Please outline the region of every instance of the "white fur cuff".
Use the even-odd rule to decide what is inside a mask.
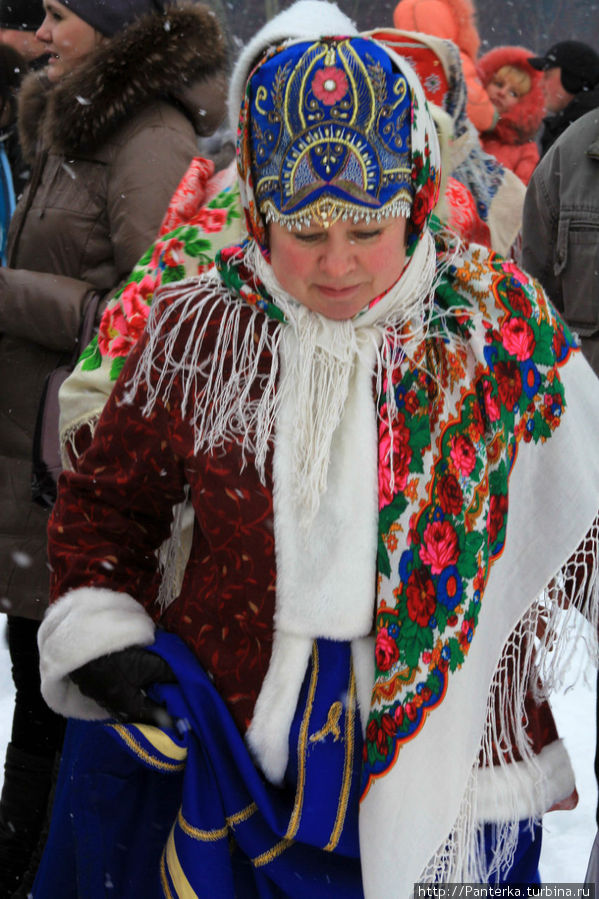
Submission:
[[[118,651],[133,645],[148,645],[154,642],[154,623],[141,604],[128,595],[103,588],[83,587],[67,593],[48,609],[38,635],[42,695],[52,709],[65,716],[86,719],[103,719],[108,717],[106,710],[82,694],[68,676],[70,672],[91,660],[110,652]]]
[[[555,804],[569,796],[575,788],[575,779],[569,756],[562,740],[558,739],[544,747],[533,761],[520,761],[503,766],[478,769],[477,774],[477,819],[482,822],[489,823],[513,819],[518,820],[541,816]]]

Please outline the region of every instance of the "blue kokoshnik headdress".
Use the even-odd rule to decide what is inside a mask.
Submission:
[[[389,55],[374,42],[361,39],[328,38],[317,42],[297,42],[270,57],[255,71],[249,83],[249,136],[254,195],[263,220],[298,226],[314,221],[326,226],[341,218],[355,220],[410,215],[413,196],[411,156],[411,92],[404,74],[394,69]]]
[[[440,194],[440,152],[435,128],[420,82],[408,62],[389,47],[370,37],[330,37],[270,46],[249,77],[240,110],[237,155],[240,193],[249,236],[269,260],[266,225],[270,220],[298,228],[313,221],[329,225],[340,219],[356,221],[393,216],[409,216],[407,254],[413,254]]]

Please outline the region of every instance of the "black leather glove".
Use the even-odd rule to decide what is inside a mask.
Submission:
[[[145,688],[156,683],[175,683],[176,679],[169,665],[159,656],[141,647],[132,646],[120,651],[101,656],[87,663],[70,673],[70,677],[83,694],[93,699],[110,713],[116,719],[123,722],[144,723],[162,727],[173,727],[174,723],[164,708],[146,696]]]

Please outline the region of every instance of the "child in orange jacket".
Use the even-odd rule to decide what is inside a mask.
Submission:
[[[536,71],[528,62],[531,52],[519,46],[501,46],[491,50],[479,60],[478,67],[480,78],[499,114],[499,118],[494,127],[481,134],[481,142],[484,150],[517,175],[527,185],[539,159],[539,151],[534,138],[541,124],[544,112],[544,100],[541,86],[542,72]]]

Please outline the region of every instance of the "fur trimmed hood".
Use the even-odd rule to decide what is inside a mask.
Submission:
[[[505,65],[515,66],[525,71],[531,77],[531,89],[506,113],[502,114],[492,134],[500,140],[509,144],[524,143],[533,139],[541,125],[544,113],[544,96],[541,86],[543,73],[534,69],[528,62],[533,52],[519,46],[498,46],[482,56],[478,62],[477,67],[482,83],[486,87],[496,72]]]
[[[429,33],[452,40],[462,52],[475,61],[478,53],[480,39],[476,23],[476,12],[472,0],[436,0],[434,9],[429,0],[400,0],[393,13],[394,26],[398,29]],[[424,27],[424,20],[428,20],[428,26]]]
[[[66,76],[55,86],[51,85],[43,73],[33,73],[26,78],[19,95],[19,118],[21,142],[25,156],[30,162],[40,144],[66,154],[87,152],[97,149],[123,124],[143,107],[162,98],[173,99],[186,110],[198,134],[211,133],[225,115],[226,71],[226,53],[224,37],[214,13],[205,6],[197,5],[169,9],[167,16],[153,14],[144,16],[105,42],[80,66]],[[215,106],[215,98],[220,108],[213,114],[205,105]]]

